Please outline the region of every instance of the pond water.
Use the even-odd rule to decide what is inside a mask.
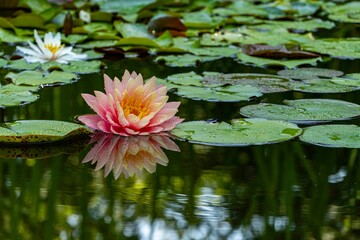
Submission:
[[[75,142],[48,147],[20,148],[1,148],[0,171],[0,195],[2,227],[0,233],[1,239],[294,239],[358,239],[360,215],[357,207],[359,200],[359,154],[357,149],[338,149],[318,147],[295,140],[279,144],[244,147],[212,147],[174,140],[181,152],[164,150],[169,160],[155,166],[153,174],[143,169],[142,173],[126,178],[124,173],[116,180],[111,172],[106,178],[104,168],[95,171],[95,165],[81,162],[93,145],[87,145],[89,138]],[[152,75],[163,77],[177,72],[213,70],[225,72],[271,72],[275,69],[253,68],[236,63],[230,60],[207,63],[195,68],[170,68],[154,63],[151,58],[128,58],[124,59],[106,59],[107,68],[102,72],[83,76],[74,84],[41,89],[39,101],[22,107],[8,108],[2,112],[5,121],[21,119],[49,119],[73,121],[76,115],[92,112],[81,98],[80,93],[103,89],[102,73],[105,72],[111,76],[121,76],[125,69],[140,71],[146,79]],[[181,100],[179,115],[189,120],[204,119],[215,119],[224,120],[240,117],[238,110],[242,103],[212,103],[178,98],[171,94],[171,100]],[[324,64],[328,68],[351,72],[357,71],[357,63],[334,60]],[[303,94],[302,93],[269,94],[263,101],[279,102],[283,99],[305,98]],[[333,98],[359,103],[358,91],[346,94],[328,94]],[[120,147],[125,143],[119,142]]]
[[[0,220],[1,224],[0,239],[157,239],[228,239],[232,240],[247,239],[360,239],[360,214],[358,206],[360,198],[360,157],[357,149],[319,147],[301,142],[297,139],[282,143],[256,146],[238,147],[207,146],[174,139],[179,151],[170,143],[170,150],[162,148],[168,158],[151,164],[129,160],[127,167],[116,180],[109,165],[99,169],[90,162],[83,162],[84,158],[96,143],[89,143],[89,138],[85,137],[74,141],[47,146],[15,147],[0,146]],[[21,107],[13,107],[2,110],[1,115],[5,122],[22,119],[47,119],[73,122],[78,114],[92,113],[80,94],[91,93],[95,90],[103,91],[103,74],[121,77],[125,69],[141,73],[146,78],[154,76],[163,78],[175,73],[213,71],[225,73],[266,73],[275,74],[279,69],[254,67],[241,64],[229,58],[203,63],[196,67],[174,68],[155,63],[153,57],[141,57],[120,58],[108,57],[102,60],[107,67],[98,73],[81,75],[79,80],[72,84],[45,88],[40,91],[40,100]],[[170,92],[170,100],[181,101],[178,115],[188,120],[227,120],[242,117],[238,110],[249,102],[222,103],[199,101],[181,98]],[[342,94],[314,94],[294,92],[268,94],[255,101],[280,103],[285,99],[320,98],[340,99],[359,104],[358,91]],[[359,60],[333,60],[317,64],[317,67],[340,70],[346,73],[359,72]],[[318,32],[319,36],[359,36],[359,28],[354,27],[343,34],[343,26],[339,25],[335,30]],[[136,139],[117,139],[120,149]],[[3,44],[0,48],[8,54],[14,52],[14,47]],[[1,69],[0,76],[4,76],[8,70]],[[347,121],[359,125],[359,119]],[[136,173],[140,168],[141,174]]]

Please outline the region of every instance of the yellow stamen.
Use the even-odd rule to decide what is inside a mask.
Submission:
[[[44,47],[51,51],[53,54],[53,55],[62,47],[64,46],[62,45],[54,45],[50,43],[51,44],[44,44]]]
[[[130,114],[134,114],[135,115],[139,118],[141,119],[146,116],[150,113],[150,110],[149,105],[155,97],[155,95],[147,100],[142,102],[141,97],[142,99],[142,94],[136,96],[134,95],[129,96],[127,91],[124,91],[122,100],[121,101],[121,105],[123,109],[125,117],[126,117]]]

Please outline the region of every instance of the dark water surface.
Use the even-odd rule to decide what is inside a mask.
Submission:
[[[18,149],[1,147],[0,176],[0,239],[160,239],[237,239],[360,239],[360,213],[359,209],[360,189],[359,152],[355,149],[336,149],[312,146],[295,140],[279,144],[245,147],[210,147],[175,140],[181,152],[164,150],[169,160],[156,165],[156,171],[147,165],[129,161],[128,169],[132,175],[130,166],[148,167],[152,173],[143,168],[142,173],[126,178],[126,171],[115,181],[112,172],[105,178],[105,167],[95,171],[95,165],[81,162],[92,146],[86,145],[89,139],[45,148]],[[91,93],[95,90],[103,90],[103,74],[121,77],[125,69],[141,72],[146,79],[152,76],[165,77],[171,74],[190,71],[209,71],[249,73],[275,73],[278,69],[250,67],[237,63],[230,59],[205,63],[196,68],[171,68],[154,63],[150,57],[144,58],[106,59],[107,68],[97,74],[84,75],[74,84],[41,89],[38,102],[17,108],[10,108],[1,112],[5,122],[20,119],[48,119],[73,121],[76,115],[92,113],[79,93]],[[188,120],[209,119],[228,120],[240,117],[239,108],[247,103],[211,103],[179,98],[171,93],[171,100],[182,101],[178,115]],[[279,103],[285,99],[312,98],[326,98],[341,99],[360,104],[357,91],[345,94],[308,94],[298,93],[270,94],[256,101]],[[346,73],[359,72],[359,61],[333,60],[316,66],[340,70]],[[0,70],[0,76],[4,75],[8,71]],[[126,143],[120,142],[120,148]],[[7,51],[12,52],[11,46]]]

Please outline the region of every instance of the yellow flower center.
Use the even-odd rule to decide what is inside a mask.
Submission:
[[[130,114],[136,115],[139,119],[141,119],[149,114],[150,112],[149,104],[155,97],[155,95],[147,100],[143,102],[142,95],[142,94],[136,95],[138,94],[134,94],[130,96],[129,95],[127,91],[123,92],[123,97],[120,104],[122,106],[124,113],[125,117],[126,117]]]
[[[53,55],[63,46],[61,45],[54,45],[50,43],[51,44],[44,44],[44,47],[51,51]]]

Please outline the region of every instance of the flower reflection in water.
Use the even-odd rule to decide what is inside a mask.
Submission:
[[[143,170],[144,169],[153,174],[156,170],[156,164],[160,164],[166,166],[168,162],[168,159],[162,148],[173,151],[180,151],[179,147],[175,144],[167,134],[163,134],[143,136],[139,136],[125,137],[113,134],[97,133],[92,136],[91,143],[96,142],[92,149],[91,149],[82,161],[84,163],[91,161],[92,165],[96,163],[95,171],[104,167],[105,171],[105,178],[112,170],[116,180],[122,173],[126,178],[135,174],[141,175]]]

